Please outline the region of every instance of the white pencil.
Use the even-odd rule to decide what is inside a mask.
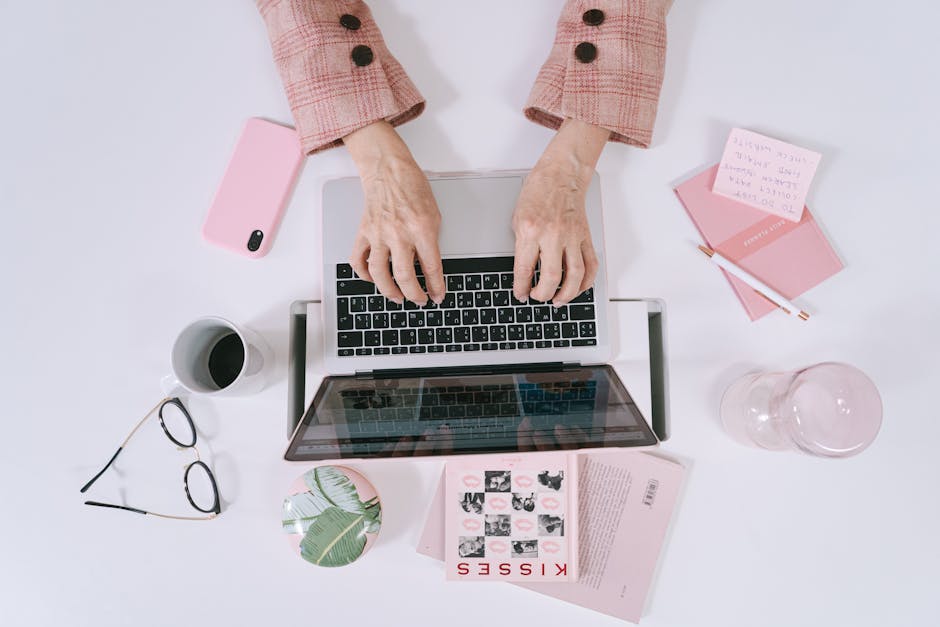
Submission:
[[[809,314],[801,310],[780,294],[746,271],[736,265],[715,251],[705,246],[699,245],[698,248],[704,253],[717,265],[746,283],[761,296],[788,314],[796,316],[804,321],[809,319]]]

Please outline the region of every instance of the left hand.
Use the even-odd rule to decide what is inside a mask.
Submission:
[[[524,302],[528,297],[545,302],[551,300],[556,307],[566,304],[593,284],[599,264],[593,245],[585,212],[585,197],[598,158],[610,134],[609,130],[567,118],[526,180],[513,215],[513,227],[516,237],[513,293],[517,299]],[[541,261],[539,283],[532,289],[532,278],[539,259]]]

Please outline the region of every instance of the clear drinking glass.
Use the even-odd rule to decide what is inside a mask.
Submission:
[[[847,457],[863,451],[876,437],[882,423],[882,402],[876,386],[863,372],[847,364],[825,362],[794,371],[749,374],[734,382],[726,391],[721,401],[720,416],[726,431],[737,440],[746,444],[772,450],[798,450],[808,454],[825,457]]]

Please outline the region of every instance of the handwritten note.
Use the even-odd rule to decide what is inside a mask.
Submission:
[[[713,188],[713,192],[798,223],[802,216],[807,193],[821,157],[818,153],[743,129],[733,128],[729,136]]]

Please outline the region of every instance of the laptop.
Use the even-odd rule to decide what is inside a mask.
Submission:
[[[587,193],[586,210],[600,264],[595,285],[563,308],[531,300],[519,303],[512,294],[514,237],[510,219],[527,172],[514,171],[479,174],[441,174],[428,177],[442,215],[440,242],[447,295],[440,305],[395,304],[379,294],[374,285],[357,277],[347,261],[365,203],[358,178],[329,180],[323,187],[323,346],[326,375],[293,433],[285,457],[289,462],[513,452],[535,450],[654,446],[658,441],[624,384],[607,362],[611,354],[602,213],[598,178],[595,174]]]

